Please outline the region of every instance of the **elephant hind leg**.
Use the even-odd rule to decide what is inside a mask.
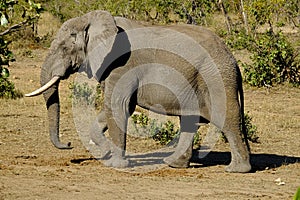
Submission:
[[[242,141],[242,138],[240,134],[236,134],[231,132],[226,131],[228,132],[224,132],[225,135],[230,145],[231,151],[231,162],[225,169],[225,171],[230,172],[237,172],[242,173],[249,172],[251,169],[250,161],[249,157],[249,153],[246,147]]]
[[[231,163],[227,166],[225,170],[228,172],[238,172],[242,173],[249,172],[251,169],[249,152],[246,145],[245,144],[242,139],[242,133],[240,129],[240,120],[239,112],[233,112],[236,114],[232,114],[233,118],[234,119],[226,119],[225,125],[223,129],[223,132],[228,140],[231,150]],[[238,106],[237,109],[235,110],[238,110]]]
[[[174,153],[170,156],[164,159],[164,162],[167,164],[171,167],[180,168],[185,168],[189,167],[191,156],[192,158],[193,140],[193,139],[198,127],[195,123],[199,122],[199,117],[193,116],[186,117],[188,116],[184,117],[181,117],[181,131],[179,141],[175,149]]]

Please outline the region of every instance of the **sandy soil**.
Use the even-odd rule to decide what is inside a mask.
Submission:
[[[61,85],[61,137],[64,142],[72,142],[73,150],[59,150],[53,147],[49,139],[46,110],[42,97],[7,100],[0,99],[0,199],[157,199],[291,199],[300,185],[300,132],[300,89],[285,87],[278,87],[267,90],[246,88],[245,93],[246,110],[249,112],[258,128],[260,144],[251,144],[252,149],[251,162],[254,168],[253,172],[245,174],[232,174],[224,172],[224,168],[230,161],[229,145],[220,141],[205,159],[197,160],[189,169],[175,169],[164,166],[156,170],[145,170],[131,173],[104,167],[100,161],[95,160],[82,144],[75,129],[72,113],[72,108],[68,86],[71,81],[63,81]],[[31,91],[39,86],[39,75],[41,63],[45,54],[45,50],[36,50],[32,59],[24,59],[13,64],[10,68],[13,80],[18,88],[25,93]]]

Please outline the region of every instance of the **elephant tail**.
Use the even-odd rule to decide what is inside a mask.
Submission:
[[[238,89],[240,105],[241,121],[241,126],[242,132],[244,139],[246,145],[249,152],[251,151],[248,139],[246,126],[245,121],[244,104],[244,97],[243,86],[243,82],[241,72],[238,66],[237,65],[238,81]]]

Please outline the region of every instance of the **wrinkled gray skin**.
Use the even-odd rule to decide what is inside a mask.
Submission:
[[[209,91],[201,75],[189,63],[173,54],[162,51],[149,49],[130,52],[120,58],[105,69],[99,69],[96,73],[98,78],[105,79],[104,108],[98,116],[98,120],[101,130],[92,131],[91,137],[97,145],[106,145],[106,140],[103,133],[107,128],[115,148],[108,147],[111,154],[110,159],[106,161],[105,165],[116,167],[128,167],[128,162],[125,158],[127,119],[132,113],[136,105],[159,112],[181,117],[181,135],[175,151],[171,156],[164,159],[167,164],[173,167],[188,167],[192,152],[192,144],[194,131],[198,128],[196,124],[202,119],[213,124],[225,133],[231,148],[231,164],[225,168],[229,172],[248,172],[251,168],[249,161],[249,153],[246,146],[242,141],[240,126],[241,118],[243,114],[243,92],[240,72],[235,60],[220,39],[211,32],[200,27],[185,25],[181,26],[168,26],[169,29],[184,33],[199,43],[210,55],[217,67],[222,78],[226,94],[226,99],[223,103],[226,108],[226,113],[224,125],[212,119],[211,101],[209,92],[220,92],[216,90]],[[71,74],[77,71],[80,67],[85,69],[90,76],[92,76],[90,63],[95,62],[94,57],[88,56],[96,46],[110,37],[115,37],[118,31],[123,30],[127,31],[142,26],[135,22],[122,18],[113,18],[109,13],[102,11],[95,11],[78,18],[71,19],[63,24],[51,46],[50,51],[43,65],[41,73],[41,85],[45,84],[54,76],[58,76],[62,79],[66,79]],[[151,84],[141,86],[142,82],[146,82],[153,78],[164,80],[162,73],[151,70],[138,71],[130,76],[125,88],[120,89],[118,99],[112,99],[114,89],[124,74],[133,68],[148,63],[159,63],[172,67],[186,78],[192,86],[198,100],[200,111],[199,116],[186,112],[182,112],[185,108],[180,107],[178,100],[168,89],[159,85]],[[53,86],[43,93],[47,106],[51,141],[57,148],[64,149],[71,148],[69,144],[62,144],[59,139],[59,102],[58,89],[59,81]],[[123,45],[130,49],[130,44],[122,37],[114,41],[113,49]],[[167,77],[176,84],[180,84],[177,77]],[[214,80],[214,76],[205,78],[209,80]],[[190,49],[181,49],[186,52]],[[199,66],[203,60],[199,60]]]

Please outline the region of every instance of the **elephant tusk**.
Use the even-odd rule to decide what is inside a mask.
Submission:
[[[50,81],[40,88],[28,94],[25,94],[25,97],[31,97],[36,96],[41,94],[45,91],[47,90],[57,82],[60,78],[59,76],[54,76]]]

